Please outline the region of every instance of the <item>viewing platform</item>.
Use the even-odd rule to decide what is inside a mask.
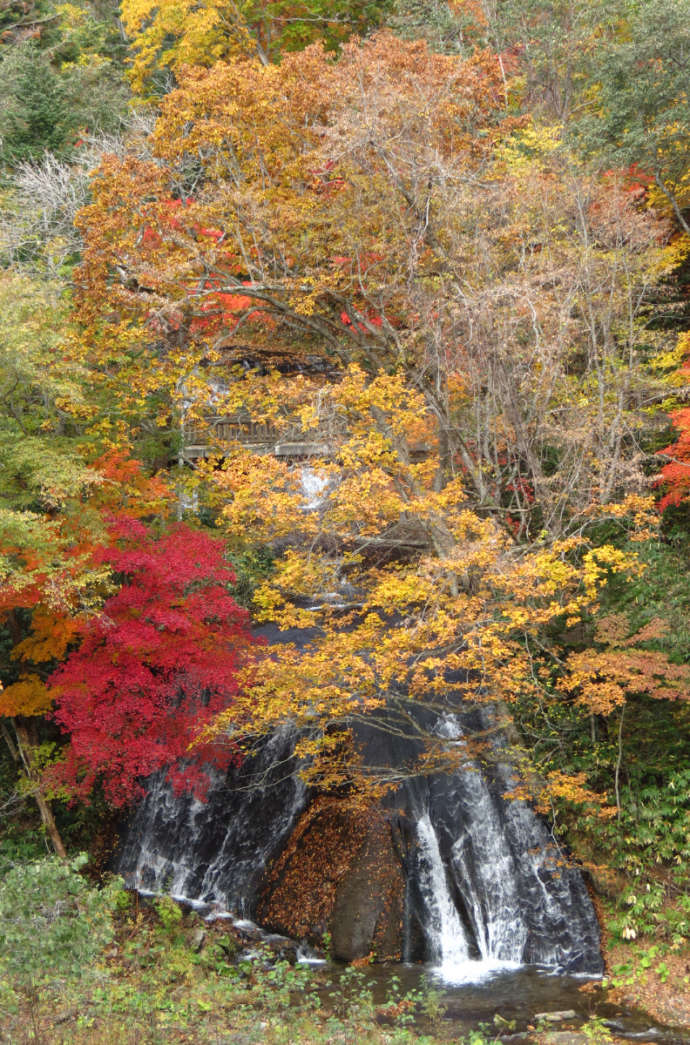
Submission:
[[[208,423],[182,427],[182,444],[179,454],[180,462],[192,464],[199,459],[217,456],[221,457],[234,446],[240,445],[258,454],[264,454],[286,459],[302,459],[329,456],[331,452],[331,445],[326,432],[315,429],[305,433],[297,424],[279,428],[264,422],[252,420],[249,416],[234,415],[209,419]]]

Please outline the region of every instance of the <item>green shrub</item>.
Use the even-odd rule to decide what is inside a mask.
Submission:
[[[89,884],[78,872],[87,860],[83,854],[68,863],[52,856],[11,867],[0,883],[0,970],[14,990],[32,999],[40,988],[53,986],[69,978],[83,978],[113,936],[112,913],[121,884],[117,880],[100,890]]]

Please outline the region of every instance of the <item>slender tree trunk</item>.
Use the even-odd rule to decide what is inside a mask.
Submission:
[[[20,761],[20,757],[17,745],[13,739],[4,719],[0,721],[0,729],[9,751],[12,759],[15,763]]]
[[[36,767],[33,754],[33,746],[28,727],[15,719],[14,725],[19,751],[28,777],[32,785],[32,792],[38,807],[42,821],[57,855],[63,859],[67,859],[67,854],[59,832],[49,803],[42,792],[40,784],[40,775]]]
[[[625,706],[621,710],[618,733],[618,749],[614,781],[616,803],[617,805],[617,817],[619,824],[621,819],[620,779],[623,755],[623,727]]]

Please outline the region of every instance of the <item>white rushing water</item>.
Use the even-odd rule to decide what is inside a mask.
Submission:
[[[571,938],[567,912],[577,906],[578,897],[572,893],[573,876],[558,866],[564,864],[546,829],[526,802],[502,798],[514,782],[511,767],[502,760],[503,750],[497,742],[489,745],[495,783],[491,787],[486,769],[469,756],[457,773],[431,779],[425,797],[417,796],[417,881],[424,911],[423,924],[428,953],[438,975],[449,983],[476,982],[530,961],[556,967],[578,955],[578,942]],[[449,713],[438,720],[434,731],[446,740],[449,747],[464,748],[465,740],[459,717]]]
[[[417,835],[419,847],[420,885],[429,909],[429,917],[426,928],[430,939],[434,960],[445,966],[467,962],[470,957],[470,943],[450,893],[436,833],[427,813],[417,822]]]
[[[431,944],[434,973],[445,982],[451,984],[479,982],[503,970],[518,968],[520,963],[516,961],[503,960],[495,955],[482,951],[482,958],[478,960],[471,957],[472,949],[468,934],[451,895],[436,833],[428,815],[424,814],[416,824],[419,849],[420,886],[427,902],[428,916],[425,928]]]
[[[310,466],[306,465],[301,468],[300,479],[303,494],[302,511],[315,511],[324,504],[328,491],[330,479]]]
[[[432,728],[448,745],[461,750],[471,735],[494,737],[484,753],[466,758],[455,771],[408,779],[396,794],[389,824],[398,831],[396,851],[405,880],[402,950],[407,960],[430,962],[443,982],[456,985],[478,982],[525,964],[590,975],[601,973],[598,928],[586,888],[577,870],[566,863],[545,825],[527,802],[508,798],[515,782],[506,742],[496,728],[497,716],[490,708],[444,715]],[[296,734],[286,726],[265,739],[240,767],[214,777],[206,803],[188,794],[176,796],[162,775],[149,782],[149,793],[131,819],[118,866],[129,884],[141,890],[184,897],[206,908],[208,917],[255,917],[263,877],[283,849],[310,797],[296,773],[299,766],[293,755]],[[394,757],[401,763],[409,753],[400,741]],[[380,755],[381,733],[371,731],[378,745],[371,757]]]

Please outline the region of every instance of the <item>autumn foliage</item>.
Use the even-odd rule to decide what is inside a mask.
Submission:
[[[98,780],[113,806],[130,801],[140,792],[140,779],[165,766],[177,783],[202,788],[204,777],[198,765],[205,759],[226,765],[232,751],[215,746],[191,754],[187,750],[204,723],[229,705],[237,691],[236,674],[247,659],[251,643],[246,615],[228,593],[235,577],[223,554],[223,543],[184,525],[161,532],[160,518],[171,492],[162,478],[147,476],[138,462],[122,452],[110,452],[96,459],[88,473],[90,488],[89,506],[82,505],[79,486],[46,531],[52,539],[31,547],[25,527],[22,545],[11,546],[8,533],[2,549],[25,564],[17,582],[4,584],[1,609],[16,637],[12,653],[13,677],[0,692],[0,714],[21,720],[53,716],[70,738],[64,759],[49,772],[52,786],[86,799]]]
[[[106,601],[100,613],[80,624],[80,644],[49,679],[50,691],[55,700],[55,719],[71,738],[65,760],[53,769],[53,782],[65,785],[69,793],[86,799],[98,780],[109,803],[119,807],[141,793],[141,779],[162,768],[168,768],[176,786],[203,786],[204,778],[199,762],[225,766],[234,755],[228,745],[203,746],[190,753],[190,746],[207,722],[230,706],[237,692],[237,670],[246,662],[250,647],[246,614],[228,593],[235,576],[223,558],[222,543],[182,525],[156,540],[143,523],[121,518],[110,523],[111,542],[99,555],[122,581],[119,590]]]
[[[584,702],[599,680],[579,675],[553,634],[589,623],[610,580],[637,575],[635,545],[654,535],[640,446],[650,425],[646,403],[660,391],[644,368],[636,317],[644,316],[650,291],[677,263],[666,218],[645,209],[626,169],[597,177],[581,164],[554,128],[539,126],[508,105],[507,82],[517,58],[479,49],[466,59],[383,33],[345,44],[336,62],[320,43],[268,65],[246,48],[207,68],[179,65],[145,152],[106,156],[94,176],[92,201],[78,216],[85,246],[75,292],[90,359],[134,432],[177,418],[185,431],[202,425],[210,413],[250,419],[280,439],[310,442],[309,466],[324,495],[307,504],[300,467],[229,440],[210,440],[212,457],[184,477],[202,496],[233,549],[271,549],[274,571],[253,592],[256,614],[283,627],[320,625],[320,637],[303,650],[285,645],[243,683],[243,692],[212,728],[219,734],[239,721],[260,733],[289,718],[306,729],[302,745],[324,787],[357,770],[340,762],[351,724],[397,700],[435,707],[452,676],[456,690],[470,700],[537,701],[564,681],[561,692]],[[636,673],[630,651],[620,699],[654,690],[665,657]],[[599,525],[618,527],[619,540],[590,544],[589,530]],[[446,757],[432,741],[431,762]]]
[[[677,506],[684,502],[690,493],[690,408],[682,407],[670,412],[670,420],[673,426],[675,438],[670,444],[659,451],[659,455],[667,459],[660,471],[657,483],[662,493],[659,503],[661,512],[671,506]],[[682,386],[687,382],[690,371],[690,334],[686,333],[680,336],[675,354],[681,356],[681,366],[674,376],[676,383]]]
[[[419,724],[452,700],[488,701],[549,723],[572,712],[603,732],[637,702],[683,703],[688,675],[664,649],[666,631],[618,620],[607,604],[643,576],[642,551],[659,541],[650,464],[666,420],[656,405],[687,382],[686,369],[669,378],[667,331],[653,313],[688,253],[669,200],[659,206],[666,182],[634,157],[587,162],[561,124],[524,109],[531,90],[528,48],[489,49],[490,15],[474,3],[449,5],[451,17],[462,14],[461,49],[379,32],[359,40],[350,33],[379,19],[371,5],[348,0],[330,4],[196,4],[125,0],[122,13],[132,50],[131,81],[140,94],[158,94],[155,122],[101,155],[75,223],[80,239],[69,325],[29,368],[21,341],[3,390],[24,389],[25,408],[5,441],[12,448],[26,432],[79,438],[79,450],[52,458],[38,434],[23,457],[13,450],[9,487],[22,512],[9,518],[0,544],[0,567],[7,582],[0,606],[13,641],[0,711],[23,721],[53,714],[67,738],[66,756],[52,771],[52,783],[84,798],[97,785],[114,806],[130,802],[149,773],[166,768],[177,783],[203,787],[203,762],[227,764],[244,740],[289,721],[299,727],[303,771],[325,791],[362,783],[355,739],[357,723],[396,710],[419,740],[421,758],[407,773],[447,767],[455,753]],[[690,418],[679,391],[659,479],[660,509],[685,502],[690,490]],[[302,629],[303,639],[254,658],[246,618],[229,593],[233,577],[222,550],[243,558],[253,615],[270,627]],[[190,495],[174,507],[214,526],[213,536],[169,519],[181,490]],[[48,388],[55,406],[34,418],[39,388]],[[537,47],[543,12],[529,23]]]
[[[424,180],[438,181],[433,158],[462,165],[471,176],[484,165],[492,142],[516,122],[500,118],[501,76],[495,57],[483,52],[466,61],[431,53],[423,43],[404,43],[385,33],[363,43],[346,45],[337,64],[319,44],[268,67],[250,56],[179,72],[179,86],[166,100],[151,143],[156,158],[106,156],[93,181],[93,201],[78,217],[86,245],[77,280],[78,306],[93,360],[105,363],[112,391],[120,400],[125,383],[130,393],[121,405],[135,424],[154,387],[175,396],[183,380],[196,409],[201,406],[201,363],[214,357],[234,334],[248,350],[281,358],[315,354],[396,355],[399,341],[416,339],[421,319],[417,303],[408,298],[406,272],[427,207]],[[179,197],[179,173],[192,155],[201,157],[203,191]],[[164,338],[174,350],[152,356],[145,347]],[[420,244],[424,267],[434,265],[433,249]],[[362,120],[352,124],[352,110],[363,103]],[[410,168],[411,176],[400,181],[395,170]]]

